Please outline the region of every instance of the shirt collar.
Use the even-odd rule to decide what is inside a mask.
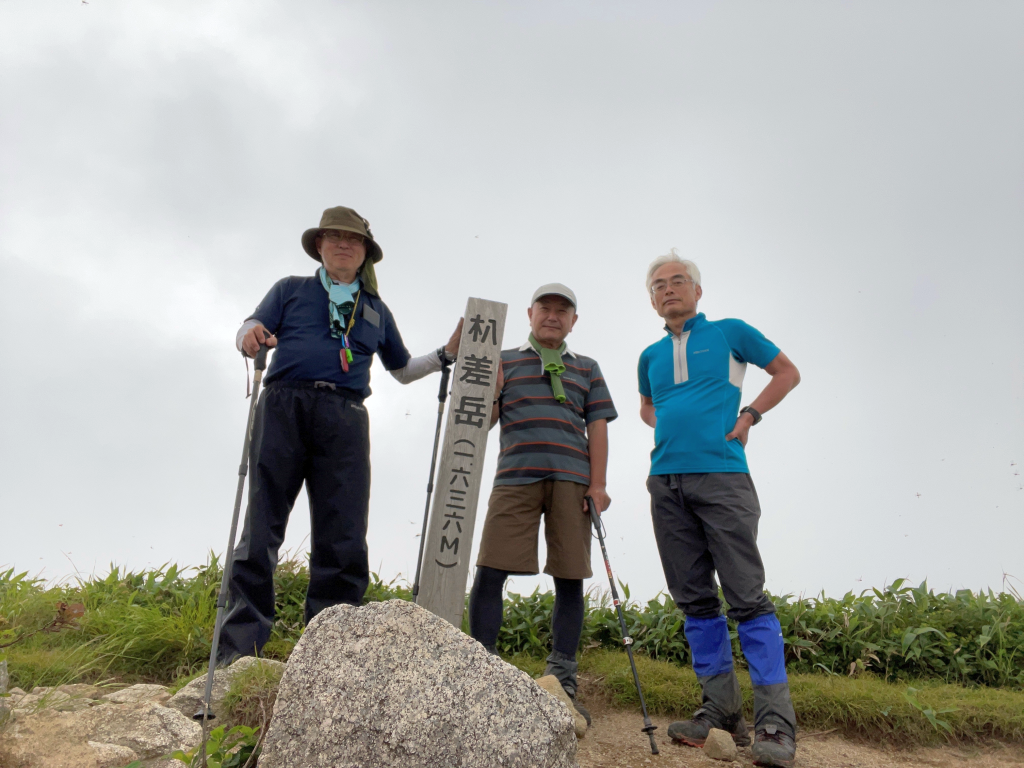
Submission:
[[[690,331],[697,324],[704,322],[705,318],[704,313],[698,313],[693,317],[688,319],[684,324],[683,331],[684,333]],[[671,330],[667,324],[663,328],[671,335],[675,335]]]
[[[534,350],[532,344],[528,341],[518,349],[523,352]],[[566,348],[564,353],[572,357],[576,357],[575,353],[570,350],[566,344]]]

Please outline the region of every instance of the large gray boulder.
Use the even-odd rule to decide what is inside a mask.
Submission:
[[[565,707],[538,686],[528,675],[491,654],[446,621],[413,604],[394,600],[356,608],[343,605],[324,610],[312,621],[290,657],[281,684],[260,763],[260,768],[300,768],[316,766],[378,768],[478,768],[576,768],[576,743],[573,721]]]

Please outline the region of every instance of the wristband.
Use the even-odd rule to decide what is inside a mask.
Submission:
[[[753,420],[752,426],[758,424],[762,420],[762,416],[757,410],[750,406],[746,406],[740,410],[740,414],[748,413],[752,416]]]

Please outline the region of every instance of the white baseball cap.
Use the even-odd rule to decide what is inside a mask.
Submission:
[[[535,292],[531,301],[531,305],[544,296],[553,295],[560,296],[566,299],[572,304],[574,308],[578,309],[577,299],[573,291],[562,283],[549,283],[538,288]]]

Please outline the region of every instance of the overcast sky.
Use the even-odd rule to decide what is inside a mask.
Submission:
[[[612,423],[607,524],[616,574],[644,598],[664,588],[644,487],[653,435],[639,419],[635,362],[664,331],[643,290],[646,265],[673,246],[701,267],[707,317],[739,317],[763,331],[798,365],[804,382],[752,432],[747,455],[762,505],[760,541],[772,592],[842,594],[906,577],[941,588],[1001,589],[1004,571],[1024,579],[1024,45],[1024,5],[1014,2],[760,3],[658,2],[148,2],[6,0],[0,8],[0,565],[56,578],[174,562],[194,565],[225,548],[246,413],[245,368],[233,345],[235,330],[279,277],[314,272],[298,240],[328,206],[349,205],[368,218],[386,256],[377,269],[382,291],[413,355],[444,343],[470,295],[509,303],[505,347],[523,343],[528,299],[540,283],[565,281],[579,296],[579,322],[568,343],[601,363],[621,417]],[[369,543],[372,568],[388,579],[414,571],[436,409],[437,377],[401,387],[375,362],[370,400],[373,474]],[[304,494],[293,512],[286,547],[304,549],[310,524]],[[750,369],[743,402],[752,401],[768,377]],[[544,579],[517,578],[512,589],[529,591]],[[487,448],[493,476],[497,432]]]

